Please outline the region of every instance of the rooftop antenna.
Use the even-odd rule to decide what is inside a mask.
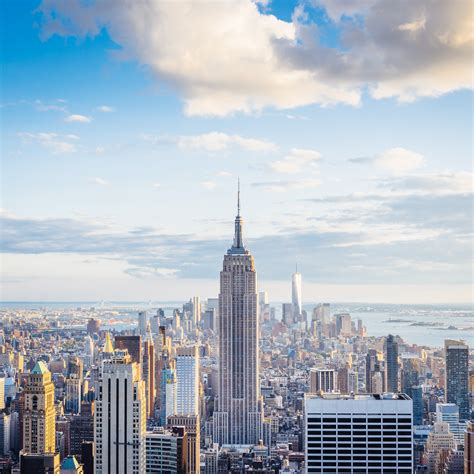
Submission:
[[[238,210],[237,216],[240,216],[240,176],[238,179],[238,185],[237,202],[237,212]]]

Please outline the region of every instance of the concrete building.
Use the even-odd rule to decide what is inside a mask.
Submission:
[[[235,231],[233,244],[224,257],[223,268],[220,274],[219,315],[219,377],[217,407],[214,413],[214,441],[220,444],[257,444],[262,435],[263,414],[259,375],[259,333],[260,329],[258,309],[257,276],[253,257],[244,246],[242,229],[243,221],[240,215],[240,191],[239,193],[237,215],[235,221]]]
[[[73,414],[79,414],[81,409],[82,389],[82,383],[80,379],[75,376],[70,378],[66,379],[66,387],[65,408],[66,412]]]
[[[435,422],[434,425],[433,430],[429,433],[425,448],[425,456],[424,456],[428,474],[437,474],[437,465],[439,465],[439,456],[442,451],[448,452],[450,450],[455,450],[456,445],[453,433],[450,432],[448,423],[444,422]]]
[[[140,336],[145,337],[146,335],[148,319],[146,311],[142,311],[138,312],[138,333]]]
[[[138,365],[132,361],[127,351],[116,349],[111,359],[104,362],[96,402],[94,424],[95,458],[95,474],[107,474],[112,472],[118,474],[142,474],[145,466],[145,447],[144,440],[146,428],[146,406],[145,385],[141,377]]]
[[[450,432],[453,433],[455,441],[457,445],[462,445],[464,442],[464,432],[466,427],[465,423],[460,423],[459,416],[459,409],[457,405],[449,403],[436,403],[436,422],[444,422],[448,423]]]
[[[170,474],[185,474],[188,472],[186,463],[187,455],[187,436],[184,429],[174,428],[171,432],[162,428],[158,428],[151,432],[146,433],[145,438],[146,463],[145,474],[165,473]]]
[[[411,474],[413,461],[412,406],[411,400],[403,394],[365,395],[350,396],[335,394],[329,394],[321,396],[306,396],[304,405],[305,417],[305,457],[306,473],[326,473],[330,472],[347,473],[363,472],[370,473],[395,472],[399,474]]]
[[[199,415],[199,354],[197,345],[188,347],[178,347],[176,353],[176,374],[177,380],[176,403],[176,414],[183,415]]]
[[[468,422],[466,430],[464,434],[464,470],[465,474],[474,474],[474,422]]]
[[[468,366],[469,352],[469,346],[462,341],[450,340],[445,340],[446,376],[445,382],[446,396],[446,403],[455,403],[459,408],[459,415],[461,420],[467,420],[470,418],[469,399],[469,370]]]
[[[56,441],[55,424],[56,412],[54,402],[54,385],[51,380],[51,374],[43,361],[38,361],[28,376],[24,394],[23,431],[23,454],[47,454],[55,453],[56,449],[55,445]]]
[[[187,436],[186,456],[187,474],[200,474],[200,420],[198,414],[190,415],[176,415],[168,416],[168,429],[173,429],[176,427],[183,427]]]

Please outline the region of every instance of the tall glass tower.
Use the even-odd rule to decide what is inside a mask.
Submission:
[[[244,246],[242,233],[243,221],[240,215],[240,189],[238,195],[237,215],[235,219],[235,231],[233,244],[224,257],[223,268],[220,274],[219,317],[218,329],[219,337],[219,374],[217,408],[214,414],[214,441],[220,444],[256,444],[262,437],[263,413],[259,382],[259,328],[257,278],[253,257]]]

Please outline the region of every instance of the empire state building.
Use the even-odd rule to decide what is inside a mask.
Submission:
[[[217,409],[214,413],[214,441],[220,444],[257,444],[262,435],[263,416],[259,377],[259,328],[257,278],[253,257],[243,245],[243,221],[240,215],[240,189],[238,195],[238,211],[235,220],[235,231],[233,244],[224,257],[223,268],[220,274],[219,313],[218,331],[219,335],[219,372]]]

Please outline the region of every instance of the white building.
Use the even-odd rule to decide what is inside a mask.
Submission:
[[[444,422],[448,423],[450,432],[453,433],[456,444],[460,445],[464,444],[464,432],[466,428],[466,424],[459,421],[459,408],[456,404],[450,403],[436,403],[436,422]]]
[[[197,345],[189,347],[178,347],[176,355],[176,372],[177,382],[176,405],[176,414],[183,415],[199,415],[199,354]]]
[[[115,350],[110,360],[104,361],[96,402],[94,421],[95,463],[95,474],[105,474],[112,472],[119,474],[142,474],[145,466],[146,399],[144,382],[140,377],[139,364],[131,362],[130,356],[126,350]]]
[[[412,432],[412,400],[403,394],[365,395],[352,396],[335,394],[329,394],[321,396],[305,396],[305,463],[308,473],[326,473],[330,472],[347,473],[362,472],[412,474],[413,447]]]
[[[293,322],[297,322],[301,320],[303,308],[302,307],[302,279],[301,274],[296,269],[296,272],[292,274],[292,310]]]
[[[1,411],[0,416],[0,455],[5,456],[10,455],[11,443],[11,415]]]

